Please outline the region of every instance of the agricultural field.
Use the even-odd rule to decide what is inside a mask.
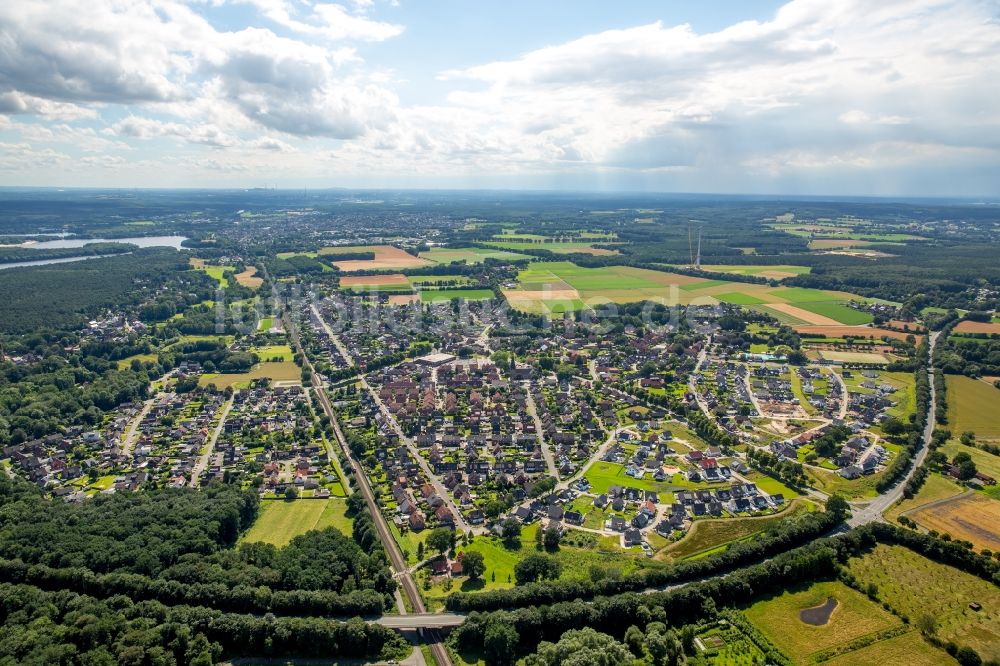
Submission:
[[[263,362],[257,364],[249,371],[245,373],[220,374],[210,373],[203,374],[199,381],[199,385],[206,386],[213,384],[221,390],[231,386],[235,388],[247,388],[254,379],[267,378],[275,382],[301,384],[301,371],[296,364],[289,362]]]
[[[558,254],[583,253],[604,256],[619,254],[616,250],[592,247],[597,244],[607,244],[614,243],[616,238],[614,234],[585,233],[576,237],[582,240],[575,240],[573,236],[553,237],[536,234],[518,233],[505,229],[504,233],[495,236],[485,244],[491,246],[509,250],[530,249],[542,249]]]
[[[878,639],[881,633],[901,627],[902,623],[899,619],[868,599],[860,593],[839,582],[816,582],[804,588],[795,589],[758,601],[745,611],[747,618],[776,646],[796,664],[814,663],[821,654],[845,648],[853,641],[866,636]],[[800,614],[804,611],[824,606],[832,599],[836,603],[828,617],[820,619],[810,618],[818,624],[807,623]]]
[[[389,245],[374,245],[372,246],[359,246],[325,247],[318,251],[319,255],[348,253],[353,252],[375,252],[375,257],[371,260],[358,260],[336,261],[332,264],[344,273],[369,270],[398,270],[432,265],[430,261],[416,257],[399,248]]]
[[[964,376],[948,375],[946,379],[947,386],[948,426],[956,433],[974,431],[978,440],[1000,440],[1000,390],[984,382]]]
[[[462,299],[469,301],[490,300],[496,297],[495,293],[490,289],[451,289],[447,290],[421,290],[419,295],[422,303],[435,303],[453,300]]]
[[[984,580],[949,566],[935,562],[902,546],[879,545],[863,557],[851,559],[848,566],[851,573],[864,585],[873,584],[877,587],[879,599],[901,614],[908,616],[912,623],[917,623],[924,614],[935,620],[937,638],[954,642],[958,645],[966,645],[976,650],[984,660],[1000,660],[1000,588]],[[972,610],[969,606],[974,601],[983,607],[978,611]]]
[[[841,363],[852,364],[877,364],[888,365],[891,361],[884,355],[879,353],[865,352],[855,352],[832,350],[821,350],[817,353],[822,359]]]
[[[983,494],[971,492],[950,499],[946,499],[909,512],[908,517],[924,528],[950,534],[952,538],[970,541],[976,549],[1000,550],[1000,501]]]
[[[345,500],[334,498],[323,499],[271,500],[262,502],[259,515],[248,531],[242,536],[241,541],[248,543],[255,542],[266,542],[282,548],[295,537],[308,531],[333,527],[350,536],[352,521],[346,515],[347,504]]]
[[[861,324],[871,321],[871,315],[845,306],[854,296],[845,292],[780,287],[700,278],[666,272],[620,266],[585,268],[569,262],[539,262],[530,265],[518,275],[519,288],[504,291],[508,300],[515,308],[538,313],[554,303],[564,304],[579,303],[580,307],[597,307],[606,302],[626,303],[644,300],[654,300],[669,305],[680,304],[711,305],[721,301],[747,306],[773,316],[783,323],[828,325]]]
[[[954,332],[959,333],[988,334],[1000,334],[1000,322],[993,321],[989,322],[978,322],[965,320],[955,326]]]
[[[913,335],[918,343],[924,337],[917,333],[867,326],[831,325],[832,326],[798,325],[793,329],[804,337],[817,336],[841,340],[848,338],[858,339],[865,338],[880,340],[884,337],[906,340],[908,336]]]
[[[959,495],[965,491],[963,487],[951,480],[939,474],[934,473],[928,475],[926,480],[916,495],[909,499],[903,499],[885,512],[886,519],[897,521],[900,516],[927,504]]]
[[[378,275],[344,276],[340,278],[339,285],[342,290],[381,291],[411,291],[411,286],[406,276],[402,274],[390,274],[388,275]]]
[[[502,261],[530,260],[531,256],[499,249],[489,249],[476,247],[462,248],[434,247],[427,251],[420,253],[419,257],[437,264],[448,264],[456,262],[462,262],[470,264],[482,263],[487,259],[494,259]]]
[[[905,666],[948,666],[958,663],[946,653],[934,647],[915,632],[912,631],[901,635],[876,642],[860,649],[848,652],[823,662],[827,666],[856,666],[860,664],[905,664]]]
[[[766,278],[778,280],[799,275],[810,273],[812,267],[795,265],[702,265],[703,270],[716,273],[725,273]]]

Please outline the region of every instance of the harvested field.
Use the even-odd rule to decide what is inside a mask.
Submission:
[[[806,336],[815,335],[820,335],[831,338],[843,338],[847,337],[860,338],[869,338],[877,340],[887,337],[904,340],[911,334],[917,338],[918,344],[922,336],[918,334],[894,330],[864,326],[833,325],[829,326],[805,325],[794,326],[796,332]]]
[[[256,277],[257,269],[255,266],[248,266],[246,270],[234,276],[239,285],[254,289],[259,288],[263,283],[263,279],[259,277]]]
[[[389,245],[379,245],[375,246],[341,247],[322,248],[318,254],[336,254],[355,251],[370,251],[375,253],[374,260],[350,260],[333,262],[333,265],[343,272],[353,272],[367,270],[384,270],[414,268],[431,265],[430,261],[412,255],[399,248]]]
[[[976,322],[967,320],[961,322],[955,326],[954,331],[958,333],[998,334],[1000,334],[1000,323],[992,322]]]
[[[768,307],[813,325],[830,326],[837,326],[841,324],[838,321],[820,314],[814,313],[800,307],[787,303],[767,303]]]
[[[343,288],[374,285],[392,285],[409,286],[409,283],[406,276],[402,274],[391,274],[387,275],[355,276],[345,276],[340,279],[340,286]]]
[[[972,493],[934,503],[929,506],[912,511],[907,516],[927,529],[950,534],[953,538],[968,540],[978,549],[988,548],[993,551],[1000,550],[1000,501],[977,493]]]

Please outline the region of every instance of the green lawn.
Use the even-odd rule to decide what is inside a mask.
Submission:
[[[269,345],[271,346],[256,347],[251,349],[250,351],[257,354],[262,361],[280,361],[291,362],[294,357],[294,353],[289,345]]]
[[[596,461],[587,471],[585,475],[591,485],[592,492],[596,494],[602,494],[607,492],[609,487],[613,485],[624,487],[630,487],[662,493],[686,489],[690,487],[701,487],[684,480],[682,474],[677,474],[671,481],[659,482],[654,480],[649,472],[641,479],[636,479],[625,474],[625,466],[617,463],[600,461]]]
[[[346,500],[331,498],[327,499],[267,500],[262,502],[260,512],[255,522],[240,539],[245,542],[265,542],[281,547],[287,544],[293,538],[310,530],[334,527],[347,535],[351,534],[351,519],[346,517]]]

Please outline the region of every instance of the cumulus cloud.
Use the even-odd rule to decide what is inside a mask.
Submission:
[[[172,0],[51,0],[0,4],[0,113],[38,114],[60,119],[94,117],[96,105],[208,105],[216,108],[216,115],[238,115],[258,126],[292,135],[351,139],[390,120],[396,96],[378,85],[362,83],[340,72],[340,67],[359,60],[353,47],[330,48],[279,36],[269,29],[252,27],[230,32],[217,30],[189,7]],[[313,7],[315,22],[310,31],[337,38],[386,39],[398,33],[396,27],[350,14],[340,5],[319,4]],[[237,143],[203,126],[203,135],[188,136],[207,145],[225,146]],[[286,3],[269,0],[255,0],[263,12],[280,21]],[[230,118],[224,124],[238,126],[240,118]]]
[[[462,61],[439,73],[425,104],[403,105],[395,89],[418,85],[419,67],[406,67],[407,82],[383,60],[377,70],[361,58],[373,44],[399,36],[404,27],[383,19],[372,0],[24,0],[0,3],[0,130],[10,146],[81,144],[123,153],[132,166],[159,150],[149,169],[167,165],[185,174],[216,167],[226,173],[300,176],[373,173],[398,181],[416,173],[489,184],[496,175],[533,179],[556,176],[584,186],[614,173],[625,188],[632,176],[658,189],[747,190],[809,177],[821,189],[830,174],[864,174],[863,186],[884,168],[894,170],[893,183],[907,183],[907,174],[919,173],[926,183],[945,161],[970,163],[985,178],[1000,171],[1000,103],[993,78],[1000,69],[1000,28],[995,3],[984,0],[790,0],[769,18],[739,22],[715,32],[661,22],[587,34],[491,62]],[[251,23],[221,27],[208,19],[233,3]],[[52,133],[22,129],[20,119],[34,117]],[[98,134],[72,133],[87,126]]]

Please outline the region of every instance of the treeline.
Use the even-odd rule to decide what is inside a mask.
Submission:
[[[597,598],[590,604],[579,599],[492,613],[472,613],[462,625],[453,631],[449,639],[453,647],[461,652],[479,653],[488,652],[492,638],[502,632],[515,639],[513,643],[522,653],[533,651],[541,641],[556,641],[568,630],[595,626],[613,636],[623,636],[631,626],[660,622],[675,627],[715,618],[718,607],[746,604],[762,593],[785,588],[790,582],[834,578],[838,569],[837,551],[829,539],[823,539],[730,574],[691,584],[671,591],[648,594],[633,592]]]
[[[169,606],[153,601],[135,602],[122,595],[103,600],[69,591],[48,592],[28,585],[0,583],[0,622],[3,626],[0,642],[0,662],[28,666],[66,665],[71,666],[112,666],[116,664],[139,664],[206,666],[235,657],[338,657],[370,660],[402,657],[409,649],[404,640],[390,629],[356,620],[337,622],[315,618],[288,618],[226,613],[198,606]]]
[[[555,603],[570,600],[616,595],[683,583],[731,571],[806,543],[831,531],[846,518],[848,510],[846,503],[839,498],[832,498],[825,512],[808,513],[783,521],[772,530],[751,541],[731,544],[724,552],[701,559],[678,562],[671,567],[643,570],[631,576],[593,580],[560,580],[526,584],[512,588],[471,594],[459,592],[449,596],[446,601],[447,610],[458,612],[487,611]]]
[[[907,431],[893,438],[903,446],[889,463],[876,484],[876,491],[882,493],[893,487],[911,468],[915,455],[923,444],[923,431],[928,419],[931,406],[930,384],[927,371],[930,349],[926,339],[918,347],[916,352],[917,368],[915,372],[915,393],[916,409]]]
[[[265,543],[245,543],[233,548],[239,536],[257,517],[257,494],[216,483],[200,490],[167,489],[99,496],[79,505],[46,499],[30,484],[13,478],[0,481],[0,507],[6,519],[0,529],[0,557],[7,561],[2,569],[10,578],[53,589],[61,585],[93,595],[124,594],[135,598],[218,607],[228,610],[306,614],[372,614],[386,608],[396,587],[382,550],[355,525],[358,542],[334,529],[307,532],[280,549]]]
[[[82,247],[70,248],[57,248],[33,249],[29,247],[21,248],[0,248],[0,264],[21,262],[80,257],[91,257],[101,255],[111,255],[131,252],[135,250],[137,246],[121,243],[91,243]]]

